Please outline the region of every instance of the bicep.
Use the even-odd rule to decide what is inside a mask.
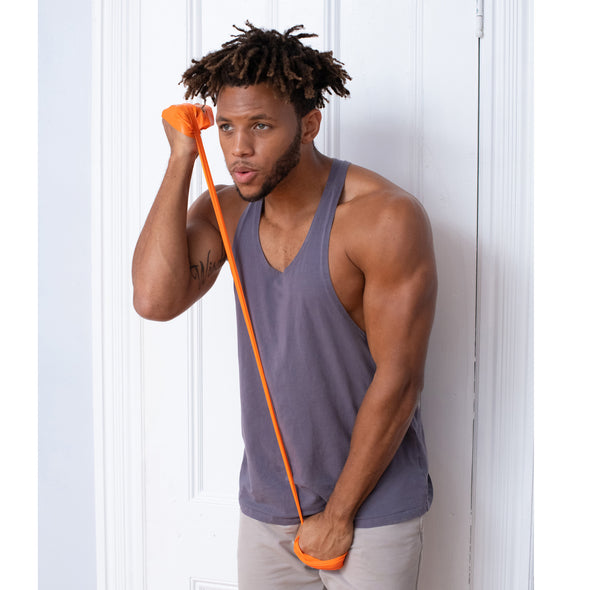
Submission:
[[[424,214],[415,212],[407,218],[403,216],[390,223],[385,218],[377,232],[377,239],[373,240],[366,255],[364,264],[365,286],[363,297],[363,307],[368,344],[379,371],[395,381],[405,382],[412,381],[421,389],[428,342],[434,316],[437,287],[436,269],[430,227]]]
[[[367,277],[364,298],[364,312],[368,344],[378,369],[387,370],[402,374],[407,378],[417,378],[421,380],[430,332],[434,315],[436,292],[436,277],[433,267],[425,264],[399,282],[393,282],[386,279]]]

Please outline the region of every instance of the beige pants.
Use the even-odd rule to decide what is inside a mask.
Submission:
[[[300,562],[293,552],[293,542],[299,525],[282,526],[266,524],[241,514],[238,550],[238,574],[239,590],[416,590],[422,549],[422,518],[393,525],[371,528],[359,528],[355,530],[354,540],[343,568],[337,571],[320,571],[309,568]]]

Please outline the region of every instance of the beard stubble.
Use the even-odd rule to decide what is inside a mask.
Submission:
[[[248,197],[242,194],[237,185],[235,187],[240,197],[245,201],[251,203],[258,201],[264,198],[273,191],[288,174],[296,167],[300,160],[301,152],[301,137],[302,135],[301,124],[299,123],[297,132],[292,142],[282,155],[276,161],[270,173],[264,181],[262,186],[258,193],[252,196]]]

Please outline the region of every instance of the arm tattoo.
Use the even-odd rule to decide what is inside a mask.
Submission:
[[[219,260],[211,260],[211,250],[209,250],[205,261],[201,260],[196,264],[192,264],[190,267],[191,274],[194,279],[198,281],[200,287],[204,286],[207,280],[221,268],[225,260],[225,255],[222,255]]]

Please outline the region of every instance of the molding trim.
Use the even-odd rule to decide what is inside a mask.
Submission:
[[[342,99],[334,95],[323,110],[323,120],[322,124],[324,137],[324,153],[330,157],[341,158],[340,131],[340,104]],[[341,53],[341,4],[340,0],[324,0],[324,30],[323,34],[324,44],[324,51],[332,50],[335,56],[339,57]]]
[[[413,119],[412,126],[413,130],[411,148],[411,179],[410,192],[422,202],[423,198],[423,189],[424,167],[423,157],[424,135],[424,86],[423,82],[424,72],[424,11],[423,0],[415,0],[414,5],[414,26],[412,30],[411,56],[413,64],[412,71],[413,84],[412,91]]]
[[[190,362],[188,368],[188,386],[187,395],[189,444],[188,461],[189,484],[188,497],[194,500],[198,498],[204,489],[203,472],[202,440],[203,426],[203,387],[202,308],[200,300],[187,312],[188,320],[188,340],[187,344]],[[186,32],[186,63],[188,68],[191,59],[202,55],[202,5],[201,0],[186,0],[187,27]],[[190,188],[189,201],[191,204],[202,191],[202,176],[195,171]]]
[[[198,301],[188,310],[187,347],[189,357],[187,398],[189,444],[187,465],[189,486],[188,497],[192,502],[211,504],[237,506],[237,499],[220,496],[208,493],[204,472],[204,426],[203,349],[202,314],[202,302]],[[187,68],[192,58],[203,54],[202,43],[203,35],[202,0],[186,0],[186,46],[187,50],[186,59]],[[194,172],[190,188],[189,201],[193,202],[204,189],[203,176],[198,166]],[[271,0],[269,4],[271,8],[276,5],[276,0]]]
[[[279,0],[267,0],[267,16],[268,22],[271,27],[276,29],[278,27],[279,13]]]
[[[137,590],[145,588],[145,510],[142,363],[142,329],[140,319],[133,313],[130,265],[140,214],[140,158],[141,132],[138,107],[140,60],[140,0],[95,0],[93,4],[92,111],[92,208],[93,372],[97,560],[97,587],[103,590]]]
[[[190,580],[190,590],[237,590],[237,585],[233,584],[221,584],[217,582],[192,578]]]
[[[532,124],[532,1],[515,2],[500,0],[486,5],[485,35],[480,41],[480,166],[478,228],[478,315],[476,388],[477,392],[476,423],[474,436],[473,513],[471,587],[475,590],[496,590],[500,588],[532,588],[531,563],[532,559],[533,423],[533,255]]]

